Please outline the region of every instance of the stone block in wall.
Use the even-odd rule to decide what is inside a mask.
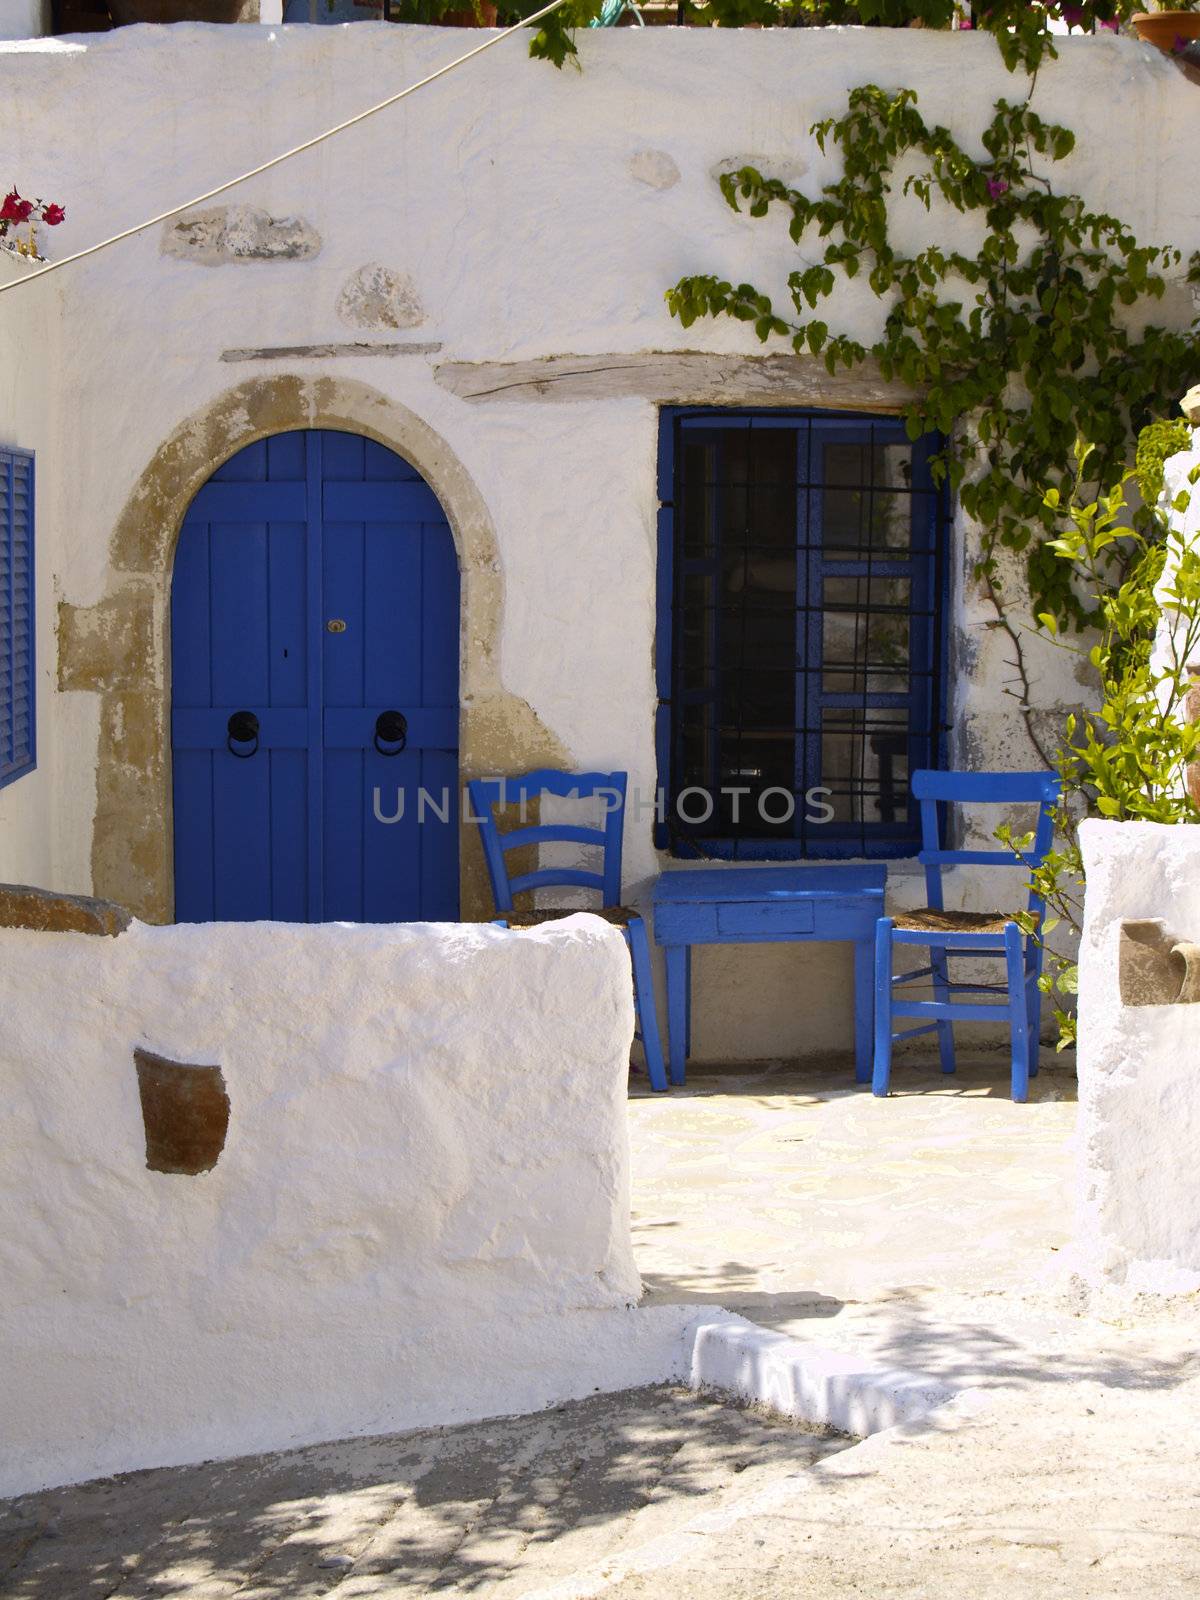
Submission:
[[[177,1175],[197,1175],[213,1170],[223,1149],[229,1125],[230,1104],[221,1070],[217,1065],[199,1065],[174,1061],[147,1050],[135,1048],[134,1053],[146,1140],[146,1167],[152,1171]]]
[[[74,932],[115,938],[128,928],[131,918],[124,908],[110,901],[83,896],[58,893],[26,885],[0,884],[0,927],[45,932]]]
[[[163,255],[211,267],[259,262],[306,261],[318,255],[322,247],[321,235],[310,221],[298,216],[277,217],[254,207],[233,204],[189,213],[164,224],[161,245]]]

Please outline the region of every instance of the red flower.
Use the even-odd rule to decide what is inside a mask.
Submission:
[[[3,205],[0,209],[0,222],[21,223],[28,221],[33,209],[32,202],[22,199],[15,189],[6,195]]]
[[[42,220],[49,226],[57,226],[65,220],[65,209],[57,203],[51,203],[46,206],[42,213]]]
[[[1061,8],[1061,13],[1064,21],[1070,26],[1077,26],[1082,23],[1084,16],[1084,9],[1081,5],[1063,4]]]

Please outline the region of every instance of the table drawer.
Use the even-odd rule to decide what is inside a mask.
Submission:
[[[736,903],[717,906],[717,935],[786,935],[811,933],[814,929],[814,907],[811,901],[773,903],[761,902]]]

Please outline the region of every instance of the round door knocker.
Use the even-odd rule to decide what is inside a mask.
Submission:
[[[240,710],[230,715],[227,725],[227,748],[230,754],[239,759],[248,759],[258,752],[260,727],[258,718],[252,711]],[[250,750],[239,750],[234,748],[235,743],[245,744],[253,742]]]
[[[391,757],[399,754],[406,748],[408,725],[406,715],[396,710],[384,710],[377,718],[374,733],[374,747],[380,755]],[[384,748],[385,744],[395,748]]]

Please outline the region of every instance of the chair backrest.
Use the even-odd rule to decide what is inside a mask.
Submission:
[[[550,886],[582,887],[599,892],[604,908],[620,904],[623,829],[627,773],[574,773],[540,768],[523,776],[471,781],[468,786],[473,820],[478,823],[497,912],[513,910],[515,893]],[[529,801],[545,794],[569,798],[599,797],[604,803],[603,828],[554,823],[517,827],[501,833],[496,823],[495,808],[520,804],[523,813]],[[599,872],[567,867],[549,867],[510,877],[505,857],[508,852],[522,846],[572,842],[596,847],[602,852]]]
[[[941,869],[954,865],[1006,866],[1031,871],[1042,865],[1053,841],[1053,809],[1061,796],[1061,780],[1050,772],[964,772],[921,770],[912,773],[912,793],[920,803],[922,846],[918,858],[925,869],[928,906],[943,910]],[[952,804],[1037,804],[1038,813],[1031,847],[1019,854],[1000,846],[993,850],[951,850],[943,848],[938,806]],[[1028,910],[1040,917],[1045,901],[1030,888]]]

